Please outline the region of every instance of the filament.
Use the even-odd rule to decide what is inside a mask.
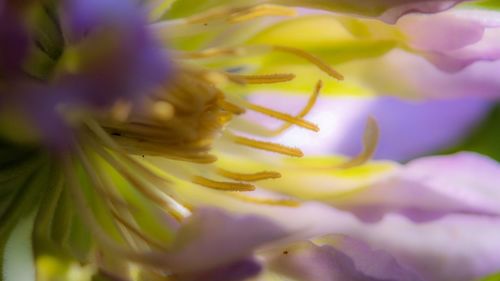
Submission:
[[[100,245],[108,249],[116,254],[127,258],[138,263],[163,267],[168,264],[169,257],[161,252],[136,252],[124,247],[111,238],[104,230],[93,215],[90,207],[85,199],[85,194],[84,194],[74,171],[72,160],[68,157],[63,156],[61,159],[62,167],[66,176],[70,194],[83,221],[90,229],[90,230]]]
[[[167,251],[167,247],[166,249],[162,244],[153,240],[140,231],[140,230],[125,219],[121,217],[119,213],[112,209],[110,209],[111,212],[114,218],[122,225],[128,230],[148,244],[165,251]]]
[[[240,115],[246,112],[247,111],[243,108],[239,107],[239,106],[222,99],[221,99],[217,101],[217,105],[222,109],[236,115]]]

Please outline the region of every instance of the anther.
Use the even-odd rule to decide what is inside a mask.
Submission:
[[[296,157],[302,157],[303,153],[300,149],[296,148],[288,147],[280,144],[269,142],[255,140],[244,137],[238,136],[233,136],[233,141],[237,144],[250,147],[257,149],[273,152],[285,155]]]
[[[200,176],[195,176],[192,180],[193,183],[206,187],[213,189],[225,191],[251,191],[255,190],[255,186],[251,184],[246,183],[230,182],[226,182],[216,181]]]
[[[255,173],[240,173],[234,172],[219,168],[216,172],[220,175],[233,180],[242,181],[251,181],[249,182],[263,180],[280,178],[281,174],[277,172],[271,171],[263,171]]]
[[[318,67],[320,69],[330,76],[334,78],[339,80],[343,80],[345,78],[340,73],[335,70],[329,65],[317,57],[303,50],[295,48],[284,46],[273,46],[273,50],[288,53],[302,58],[307,60]]]
[[[314,90],[311,96],[310,96],[306,105],[301,111],[301,112],[294,117],[298,118],[304,118],[310,111],[314,106],[316,102],[322,88],[322,82],[323,81],[319,80],[316,85]],[[282,133],[286,130],[291,127],[292,123],[285,123],[279,128],[274,131],[273,130],[273,135],[278,135]]]
[[[277,119],[288,122],[312,131],[317,132],[319,131],[319,127],[316,125],[312,123],[301,118],[298,118],[289,114],[284,113],[277,111],[264,107],[250,103],[246,103],[246,107],[251,110],[267,115],[276,119]]]
[[[378,125],[376,121],[373,117],[369,117],[367,121],[365,130],[363,138],[363,150],[356,156],[344,163],[335,168],[345,169],[354,167],[362,165],[371,159],[375,153],[379,138],[379,129]]]
[[[291,73],[284,73],[282,74],[277,74],[255,75],[245,75],[231,74],[227,74],[227,77],[234,82],[238,83],[257,84],[267,84],[287,82],[293,80],[296,76]]]

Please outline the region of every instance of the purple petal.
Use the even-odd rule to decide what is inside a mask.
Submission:
[[[427,281],[441,281],[445,280],[462,281],[478,280],[482,277],[500,271],[500,242],[498,235],[500,228],[500,220],[496,219],[472,216],[456,216],[447,217],[439,220],[424,224],[415,224],[405,219],[392,216],[387,218],[375,225],[362,227],[351,234],[373,246],[384,250],[392,255],[402,264],[416,271]]]
[[[311,133],[299,128],[292,128],[276,139],[277,142],[299,147],[308,155],[331,153],[351,156],[355,155],[361,151],[361,141],[367,119],[370,115],[376,119],[381,131],[379,144],[374,158],[401,161],[407,160],[449,147],[464,138],[485,116],[490,108],[491,102],[484,99],[470,97],[445,100],[413,101],[407,101],[390,97],[372,97],[368,98],[346,97],[325,97],[319,99],[315,107],[306,118],[321,128],[320,133]],[[297,112],[306,101],[304,97],[287,97],[287,103],[280,103],[282,96],[263,94],[252,97],[258,104],[268,104],[279,110],[286,112]],[[261,123],[269,124],[273,121],[253,114],[250,118],[255,118]],[[313,142],[307,141],[312,138],[316,140]],[[275,127],[280,124],[271,124]]]
[[[464,10],[462,11],[452,11],[441,14],[433,15],[409,15],[402,18],[398,23],[398,25],[408,38],[410,46],[418,52],[424,52],[423,56],[436,65],[441,69],[450,72],[456,72],[478,61],[494,61],[500,58],[500,50],[498,37],[500,32],[500,21],[498,20],[500,13],[489,11],[481,11],[477,10],[469,11]]]
[[[348,69],[343,73],[348,77],[359,77],[360,82],[379,95],[392,95],[402,97],[416,98],[420,99],[425,98],[435,98],[478,97],[493,99],[498,99],[500,96],[500,82],[496,74],[500,68],[500,61],[486,62],[478,62],[465,68],[458,72],[452,73],[447,73],[441,70],[437,69],[434,65],[417,55],[400,50],[394,50],[382,57],[372,60],[354,63],[351,66],[359,67],[360,73],[350,73]],[[338,70],[342,71],[342,67]]]
[[[340,0],[325,1],[319,0],[297,0],[293,1],[277,1],[293,5],[295,1],[299,6],[315,8],[337,12],[344,12],[377,17],[389,23],[394,23],[401,17],[409,13],[435,13],[449,9],[458,4],[468,0],[380,0],[362,1]]]
[[[394,6],[389,9],[382,14],[381,19],[385,21],[390,23],[394,23],[401,17],[409,13],[435,13],[447,10],[462,2],[466,1],[468,0],[394,0],[392,1],[390,0],[385,2],[391,2]]]
[[[361,149],[361,143],[352,140],[361,140],[366,120],[369,116],[373,116],[379,125],[381,133],[378,147],[374,158],[401,161],[410,159],[452,146],[469,134],[474,127],[480,123],[490,108],[490,102],[486,100],[477,98],[462,98],[446,100],[433,100],[422,102],[413,102],[387,97],[376,98],[363,112],[345,114],[349,116],[357,115],[356,119],[350,122],[348,127],[344,128],[341,136],[335,138],[340,140],[331,148],[332,152],[352,156],[357,154]],[[339,123],[343,122],[343,115],[335,119]],[[338,102],[334,99],[331,104]]]
[[[235,281],[246,280],[250,277],[256,276],[262,269],[259,263],[252,259],[244,259],[246,260],[237,261],[231,264],[217,268],[208,270],[203,272],[190,273],[178,275],[175,276],[175,280],[184,281]]]
[[[500,240],[497,235],[500,231],[500,219],[482,216],[466,215],[450,215],[443,218],[425,223],[417,224],[397,214],[388,215],[381,221],[375,224],[364,224],[355,219],[348,213],[324,206],[308,204],[302,207],[296,208],[274,218],[285,223],[293,223],[296,229],[308,231],[314,229],[308,235],[342,234],[364,242],[376,253],[382,251],[393,257],[402,268],[415,273],[426,281],[466,281],[477,280],[487,275],[500,271]],[[315,277],[314,272],[318,273],[318,279],[301,279],[311,281],[322,280],[331,280],[323,277],[331,271],[320,262],[315,262],[311,259],[307,259],[307,251],[301,258],[302,252],[298,251],[297,261],[286,261],[284,270],[293,274],[309,274]],[[336,250],[342,251],[352,259],[354,264],[378,264],[370,259],[365,263],[360,263],[359,259],[344,247]],[[286,247],[279,252],[280,257],[288,249],[288,255],[295,253],[293,247]],[[321,245],[329,245],[336,248],[337,244],[320,239]],[[384,268],[379,265],[373,268],[378,269]]]
[[[65,0],[63,8],[63,24],[65,35],[76,50],[82,64],[75,74],[63,75],[61,79],[61,83],[74,90],[73,96],[83,103],[88,103],[98,106],[107,106],[119,99],[136,100],[167,79],[169,68],[169,62],[159,43],[155,41],[147,26],[147,20],[144,12],[138,4],[130,0]]]
[[[385,252],[378,250],[373,250],[364,243],[348,237],[338,236],[327,244],[320,246],[310,243],[288,247],[271,263],[272,269],[276,270],[282,274],[299,280],[316,281],[334,280],[337,281],[417,281],[422,280],[415,273],[408,269],[401,266],[395,259]]]
[[[464,213],[472,215],[498,216],[500,212],[499,202],[500,198],[500,165],[494,161],[485,157],[470,153],[463,153],[450,156],[439,156],[419,159],[409,163],[394,177],[388,180],[380,182],[352,196],[339,199],[334,205],[352,212],[365,221],[378,221],[388,213],[398,213],[418,222],[432,220],[449,214]]]
[[[201,209],[194,213],[179,230],[172,255],[171,267],[173,272],[179,275],[214,274],[235,274],[235,276],[258,272],[255,265],[248,263],[248,258],[256,248],[270,242],[284,237],[287,233],[280,227],[268,220],[261,217],[249,215],[241,216],[230,216],[217,209]]]

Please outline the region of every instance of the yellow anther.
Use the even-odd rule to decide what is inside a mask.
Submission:
[[[193,183],[206,187],[213,189],[225,191],[252,191],[256,188],[252,185],[247,183],[229,182],[224,182],[211,180],[201,176],[195,176],[192,180]]]
[[[303,50],[295,48],[284,46],[275,46],[272,48],[276,51],[278,51],[292,54],[307,60],[318,67],[320,69],[330,76],[334,78],[339,80],[343,80],[345,78],[340,73],[335,70],[329,65],[317,57]]]
[[[365,130],[363,138],[363,149],[360,154],[356,156],[344,163],[335,168],[345,169],[354,167],[362,165],[371,159],[375,153],[379,138],[379,128],[377,123],[375,119],[370,116],[367,121]]]
[[[242,145],[250,147],[257,149],[273,152],[285,155],[296,157],[302,157],[303,153],[300,149],[288,147],[280,144],[269,142],[255,140],[239,136],[233,136],[233,139],[236,144]]]
[[[240,173],[234,172],[219,168],[217,171],[218,174],[227,178],[228,178],[239,181],[251,181],[249,182],[263,180],[280,178],[281,174],[277,172],[271,171],[263,171],[255,173]]]
[[[289,114],[284,113],[277,111],[264,107],[250,103],[247,103],[246,106],[249,109],[269,116],[274,118],[277,119],[302,127],[309,130],[317,132],[319,131],[319,127],[316,125],[312,123],[301,118],[298,118]]]
[[[278,83],[287,82],[293,80],[295,77],[295,75],[291,73],[284,73],[283,74],[279,74],[257,75],[245,75],[231,74],[227,74],[228,78],[234,82],[238,83],[257,84],[265,84]]]
[[[301,112],[294,117],[298,118],[304,118],[310,111],[314,106],[316,102],[322,88],[322,82],[323,81],[319,80],[316,85],[314,90],[311,96],[310,96],[306,105],[301,111]],[[291,127],[292,123],[286,123],[281,126],[281,127],[274,131],[273,130],[273,135],[278,135],[282,133]]]

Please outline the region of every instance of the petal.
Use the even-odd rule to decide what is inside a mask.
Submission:
[[[470,281],[500,271],[500,242],[497,237],[500,230],[500,221],[496,219],[456,215],[425,224],[414,224],[405,219],[391,216],[376,225],[361,227],[355,236],[373,246],[388,252],[404,265],[414,269],[426,280],[431,281],[453,280],[460,281]]]
[[[271,262],[271,269],[298,280],[317,281],[329,280],[348,281],[354,280],[359,281],[380,281],[384,280],[413,281],[423,280],[409,269],[402,267],[393,257],[381,250],[374,250],[362,242],[348,237],[347,236],[330,236],[325,242],[323,238],[318,244],[304,242],[298,245],[294,245],[284,248]]]
[[[378,183],[351,196],[333,200],[333,204],[338,207],[348,209],[366,221],[377,221],[385,214],[389,212],[397,212],[415,221],[428,221],[450,213],[463,213],[499,216],[500,210],[497,203],[500,198],[500,193],[498,188],[500,179],[500,165],[491,159],[473,153],[463,153],[450,156],[438,156],[419,159],[409,163],[395,177]]]
[[[385,0],[365,1],[333,0],[328,1],[322,0],[274,0],[269,2],[283,5],[321,9],[336,12],[351,13],[375,17],[379,17],[389,22],[395,22],[401,16],[410,12],[433,13],[446,10],[465,0]],[[225,5],[229,3],[241,6],[252,4],[252,1],[238,0],[240,1],[215,0],[203,2],[203,5],[192,5],[196,3],[189,1],[176,1],[169,13],[169,17],[173,18],[190,15],[202,11],[212,8]]]
[[[62,58],[63,70],[59,83],[70,90],[75,103],[86,103],[97,107],[108,106],[119,99],[136,101],[168,78],[169,68],[168,58],[158,42],[153,37],[147,26],[147,21],[145,11],[133,1],[129,0],[124,1],[110,0],[101,1],[97,0],[84,1],[78,0],[66,0],[62,8],[63,20],[63,31],[69,42],[66,53]]]
[[[499,12],[472,10],[459,10],[457,11],[452,11],[437,15],[409,15],[404,17],[398,22],[398,26],[406,33],[410,41],[410,46],[416,50],[420,50],[426,52],[425,57],[441,69],[450,72],[456,72],[478,61],[494,61],[500,58],[500,52],[498,36],[500,29]],[[452,40],[444,38],[454,38]]]
[[[470,96],[494,99],[499,97],[500,82],[494,74],[500,66],[500,62],[479,62],[469,66],[459,72],[451,73],[443,72],[427,61],[416,55],[400,50],[395,50],[382,57],[362,62],[355,62],[339,69],[348,77],[352,77],[369,89],[373,94],[388,95],[417,99],[466,97]]]
[[[407,101],[390,97],[341,97],[328,96],[319,99],[314,108],[305,119],[318,125],[321,130],[317,133],[306,131],[300,128],[292,128],[281,135],[272,139],[273,141],[300,148],[307,155],[318,155],[326,153],[332,153],[353,156],[361,151],[361,142],[367,118],[371,116],[376,119],[381,132],[380,137],[374,159],[383,159],[399,161],[404,161],[455,145],[466,136],[483,120],[491,106],[491,102],[484,99],[471,97],[443,100],[415,101]],[[282,95],[266,93],[251,96],[252,101],[258,104],[272,105],[273,109],[294,114],[307,102],[304,97],[292,96],[287,98],[287,104],[278,102],[283,99]],[[269,127],[278,127],[280,123],[249,112],[248,119],[257,123],[269,124]],[[314,142],[307,141],[314,137]]]
[[[218,209],[200,209],[192,215],[180,229],[173,244],[174,248],[172,254],[171,266],[174,273],[181,275],[212,274],[216,275],[225,272],[229,274],[233,268],[236,272],[258,272],[253,265],[242,261],[249,257],[257,247],[284,237],[287,232],[267,219],[255,215],[237,216],[230,216]]]
[[[237,261],[228,265],[213,269],[202,272],[191,273],[176,275],[176,280],[185,281],[197,281],[201,280],[206,281],[233,281],[248,280],[247,278],[257,275],[261,270],[261,265],[254,260],[250,259],[244,259],[246,260]]]
[[[346,77],[342,87],[327,84],[323,92],[329,94],[363,94],[395,95],[407,97],[444,97],[469,95],[498,96],[497,80],[490,74],[498,68],[497,62],[500,52],[498,41],[500,31],[497,12],[469,11],[462,10],[430,15],[407,15],[401,18],[396,25],[389,25],[373,20],[334,15],[318,15],[301,17],[276,24],[265,29],[250,40],[249,44],[274,44],[291,46],[309,51],[332,65]],[[323,78],[319,72],[305,62],[282,55],[274,55],[263,62],[262,71],[271,73],[288,72],[296,73],[299,78],[303,76]],[[314,81],[299,79],[288,90],[308,91]],[[305,30],[320,30],[311,34]],[[274,89],[285,90],[277,85]],[[451,41],[449,34],[455,34]]]

